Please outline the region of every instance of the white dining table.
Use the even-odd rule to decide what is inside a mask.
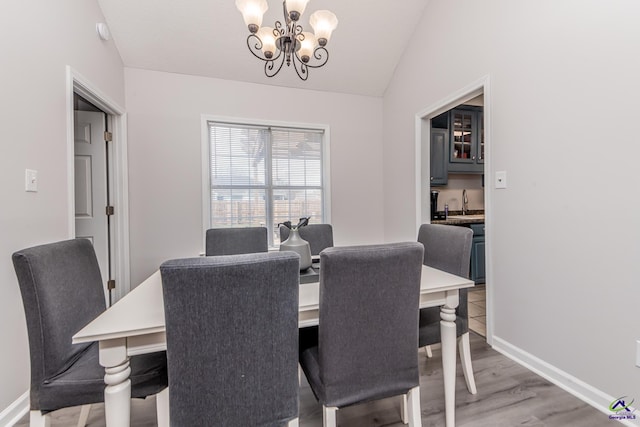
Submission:
[[[166,350],[165,319],[160,271],[156,271],[149,277],[116,303],[87,325],[73,336],[73,343],[99,342],[99,362],[105,369],[105,414],[107,427],[125,427],[130,425],[130,402],[131,392],[129,358],[136,355]],[[420,308],[441,306],[441,337],[445,403],[446,426],[451,427],[455,425],[456,332],[455,310],[459,303],[459,289],[474,287],[474,281],[423,265],[421,279]],[[319,293],[319,282],[300,284],[299,301],[299,327],[318,325]]]

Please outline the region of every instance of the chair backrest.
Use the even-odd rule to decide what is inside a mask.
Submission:
[[[470,260],[473,231],[467,227],[438,224],[422,224],[419,230],[417,241],[424,245],[424,264],[465,278],[469,278]],[[460,289],[459,294],[459,304],[455,312],[462,322],[459,332],[466,332],[468,328],[468,289]]]
[[[422,245],[416,242],[327,248],[321,254],[318,350],[321,379],[325,390],[324,405],[342,407],[353,403],[401,394],[418,385],[418,312],[423,250]]]
[[[92,244],[87,239],[73,239],[25,249],[15,252],[12,257],[23,301],[26,319],[30,351],[31,371],[31,406],[37,407],[39,389],[45,380],[65,371],[90,344],[72,344],[72,336],[106,309],[101,274]]]
[[[424,265],[436,268],[447,272],[453,274],[467,278],[469,277],[470,260],[473,231],[469,228],[458,226],[435,224],[422,224],[419,230],[417,241],[424,245]]]
[[[206,230],[206,244],[205,253],[207,256],[228,255],[268,252],[268,233],[266,227],[244,227],[242,228],[215,228]]]
[[[298,416],[298,330],[299,260],[297,254],[290,252],[267,253],[171,260],[161,264],[166,326],[171,425],[184,426],[207,425],[241,426],[258,425],[276,425]]]
[[[311,255],[317,255],[326,248],[334,246],[332,225],[328,224],[308,224],[308,225],[300,228],[299,233],[300,237],[310,243]],[[281,224],[279,231],[280,231],[280,241],[283,242],[289,237],[289,228]]]

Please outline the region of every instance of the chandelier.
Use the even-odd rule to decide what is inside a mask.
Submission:
[[[329,56],[326,46],[338,22],[336,15],[327,10],[319,10],[310,15],[309,22],[315,33],[303,31],[302,26],[298,22],[306,7],[309,0],[283,0],[284,25],[279,21],[275,21],[275,28],[262,25],[263,15],[268,8],[267,0],[236,0],[236,6],[242,14],[250,33],[247,39],[248,48],[254,56],[265,62],[264,70],[267,77],[273,77],[281,70],[284,63],[288,66],[292,64],[298,76],[303,80],[308,80],[308,68],[320,68],[326,64]]]

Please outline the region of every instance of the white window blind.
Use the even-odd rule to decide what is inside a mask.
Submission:
[[[279,245],[279,233],[276,224],[289,220],[295,223],[303,216],[309,216],[311,224],[324,222],[323,201],[323,148],[324,134],[322,130],[243,125],[215,122],[208,122],[210,149],[210,174],[211,194],[210,224],[212,228],[227,227],[265,226],[269,231],[270,245]]]

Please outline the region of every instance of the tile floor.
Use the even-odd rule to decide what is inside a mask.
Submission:
[[[486,293],[485,284],[476,285],[476,286],[468,292],[469,329],[486,338]]]

